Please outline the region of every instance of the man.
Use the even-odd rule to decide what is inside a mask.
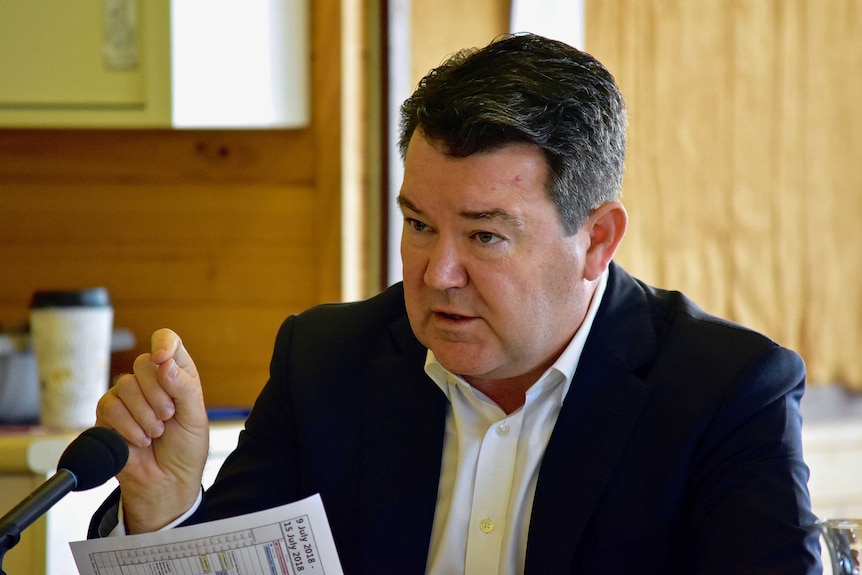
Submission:
[[[625,107],[612,76],[592,57],[556,41],[518,34],[457,55],[426,76],[402,108],[401,147],[406,169],[398,202],[405,218],[402,245],[404,281],[366,302],[320,306],[286,320],[277,336],[269,380],[247,421],[238,446],[206,494],[199,489],[207,448],[207,424],[198,371],[177,335],[165,329],[153,334],[152,353],[141,356],[100,402],[97,424],[116,428],[132,446],[129,463],[119,477],[123,498],[110,498],[93,520],[93,536],[111,531],[140,532],[254,511],[321,493],[346,573],[418,574],[735,573],[803,574],[819,572],[819,548],[806,485],[808,472],[801,455],[799,403],[804,387],[804,365],[797,355],[754,332],[707,315],[679,293],[654,289],[633,278],[611,260],[626,230],[627,214],[619,200],[625,149]]]

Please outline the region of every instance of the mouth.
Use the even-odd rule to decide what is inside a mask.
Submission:
[[[476,319],[472,316],[469,316],[453,313],[441,311],[433,311],[433,315],[435,319],[442,322],[449,323],[455,322],[458,323],[463,322],[469,320]]]
[[[445,319],[456,320],[465,318],[465,316],[443,312],[435,312],[435,314]]]

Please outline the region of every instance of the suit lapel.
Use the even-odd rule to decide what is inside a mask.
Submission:
[[[526,573],[548,575],[568,573],[580,539],[634,428],[651,390],[650,386],[636,375],[654,356],[656,346],[655,335],[642,287],[613,263],[608,287],[544,456],[538,479],[528,539]]]
[[[426,349],[415,340],[405,317],[394,325],[392,331],[398,352],[374,361],[363,380],[362,417],[361,525],[362,573],[377,573],[420,574],[424,573],[437,495],[444,434],[446,400],[442,393],[425,374],[423,368]]]

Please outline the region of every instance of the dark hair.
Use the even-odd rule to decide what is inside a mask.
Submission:
[[[548,192],[560,215],[568,233],[574,233],[598,205],[620,198],[626,142],[626,112],[624,102],[612,75],[593,57],[561,42],[530,34],[503,36],[484,48],[462,50],[428,73],[401,107],[400,153],[404,160],[412,134],[418,129],[427,140],[452,157],[465,157],[475,153],[492,151],[514,142],[533,143],[545,153],[550,170]]]

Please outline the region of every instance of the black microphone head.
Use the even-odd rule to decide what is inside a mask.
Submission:
[[[125,465],[129,454],[128,446],[123,438],[114,430],[101,427],[93,427],[86,430],[70,443],[61,456],[57,468],[69,470],[77,479],[77,484],[73,491],[81,491],[91,489],[100,485],[119,473]]]

